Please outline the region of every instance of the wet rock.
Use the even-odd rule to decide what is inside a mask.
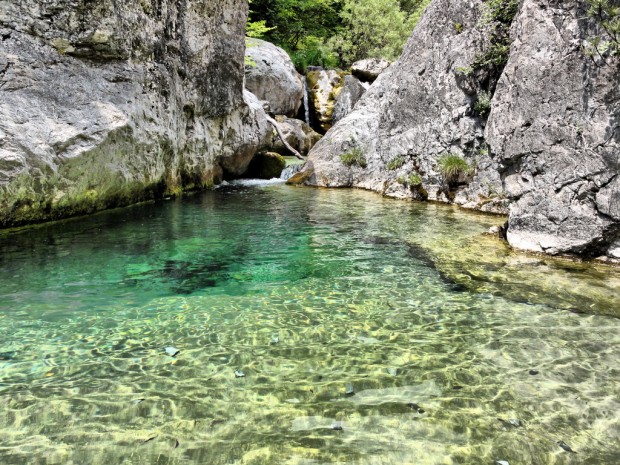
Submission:
[[[250,37],[247,41],[246,55],[249,63],[245,67],[245,87],[260,99],[269,102],[270,109],[274,114],[285,115],[292,117],[296,115],[302,103],[304,89],[302,78],[297,72],[288,54],[282,49],[268,42]]]
[[[170,346],[168,348],[167,346],[164,350],[166,354],[167,355],[171,357],[176,357],[180,352],[180,350],[174,347]]]
[[[559,446],[565,451],[571,453],[576,453],[569,445],[564,442],[564,441],[561,440],[557,442],[558,446]]]
[[[336,97],[334,109],[332,117],[332,124],[335,124],[351,112],[356,104],[366,91],[367,88],[355,77],[350,75],[345,75],[342,87]]]
[[[391,65],[387,60],[376,58],[369,58],[371,59],[366,59],[355,62],[351,67],[351,71],[354,76],[365,82],[374,82],[379,76],[382,73]]]
[[[244,372],[240,370],[235,370],[234,373],[235,378],[244,378],[246,376]]]
[[[355,395],[355,392],[354,387],[352,383],[348,383],[345,388],[345,396],[349,397]]]
[[[264,152],[256,155],[252,160],[244,176],[249,178],[268,179],[279,178],[286,165],[286,161],[280,154],[273,152]]]

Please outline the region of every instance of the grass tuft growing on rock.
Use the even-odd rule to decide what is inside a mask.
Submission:
[[[449,182],[454,181],[460,177],[460,175],[468,175],[474,170],[463,158],[455,154],[444,154],[438,161],[438,172]]]
[[[402,167],[406,162],[406,158],[404,155],[400,155],[388,162],[386,168],[391,171],[396,170]]]
[[[416,173],[413,173],[408,176],[401,176],[397,178],[397,182],[401,184],[406,187],[412,187],[421,186],[422,184],[422,178],[419,173],[415,172]]]
[[[357,165],[362,168],[367,168],[367,161],[361,149],[356,148],[340,155],[341,162],[346,166],[350,167],[354,165]]]

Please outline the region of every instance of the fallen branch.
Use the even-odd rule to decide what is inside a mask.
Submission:
[[[277,121],[270,117],[271,116],[266,115],[267,121],[272,124],[273,127],[275,128],[278,135],[280,139],[286,148],[296,156],[294,157],[296,157],[301,160],[305,160],[300,153],[289,144],[285,139],[278,125]]]

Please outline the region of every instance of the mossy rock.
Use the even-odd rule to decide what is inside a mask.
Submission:
[[[314,173],[315,172],[311,169],[306,171],[301,171],[297,173],[287,180],[286,183],[288,185],[303,185]]]
[[[252,160],[247,171],[245,176],[248,177],[262,179],[266,179],[279,178],[286,165],[286,159],[282,156],[273,152],[258,153]]]

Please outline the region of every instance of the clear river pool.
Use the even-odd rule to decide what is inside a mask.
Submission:
[[[497,460],[513,465],[615,465],[620,463],[620,269],[518,253],[483,232],[505,220],[442,205],[391,200],[364,191],[299,188],[270,183],[224,187],[208,192],[0,234],[0,464],[243,464],[494,465]]]

